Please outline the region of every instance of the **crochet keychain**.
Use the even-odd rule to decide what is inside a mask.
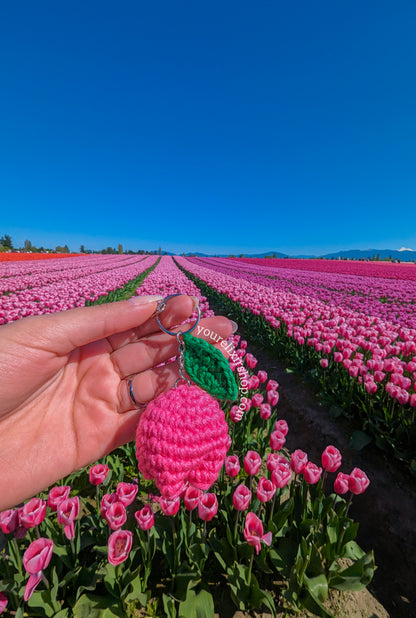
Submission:
[[[229,446],[228,426],[224,414],[215,398],[235,400],[238,392],[236,383],[228,362],[220,351],[204,340],[194,337],[190,334],[196,327],[200,318],[199,306],[197,321],[188,331],[175,333],[165,328],[160,322],[159,315],[164,310],[169,299],[180,294],[173,294],[165,298],[158,306],[156,317],[160,328],[166,333],[176,337],[178,344],[179,377],[176,381],[175,386],[165,393],[161,394],[149,403],[140,418],[136,435],[137,457],[139,470],[146,479],[154,479],[162,497],[174,498],[182,494],[189,484],[206,491],[217,479]]]

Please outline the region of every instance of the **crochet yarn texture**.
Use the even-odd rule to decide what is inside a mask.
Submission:
[[[185,345],[184,358],[186,372],[193,381],[212,395],[220,399],[228,399],[233,401],[237,398],[238,392],[238,388],[232,371],[227,360],[219,349],[215,348],[213,345],[202,339],[194,337],[191,334],[187,333],[182,337]]]
[[[228,428],[224,413],[215,399],[195,385],[180,384],[150,402],[141,416],[136,434],[138,468],[146,479],[154,479],[162,497],[173,498],[180,495],[189,484],[206,491],[216,480],[225,458],[229,443]]]

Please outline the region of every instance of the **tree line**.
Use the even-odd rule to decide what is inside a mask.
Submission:
[[[117,249],[113,247],[107,247],[100,250],[87,249],[82,243],[78,252],[71,252],[67,244],[53,248],[49,248],[41,246],[38,247],[32,244],[31,240],[25,240],[22,247],[15,246],[11,236],[9,234],[5,234],[0,237],[0,252],[8,252],[13,251],[29,253],[67,253],[96,254],[136,254],[143,255],[147,254],[154,255],[159,255],[166,254],[160,247],[156,250],[150,250],[139,249],[135,251],[131,250],[123,250],[123,245],[119,243]]]

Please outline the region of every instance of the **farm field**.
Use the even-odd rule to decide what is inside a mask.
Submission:
[[[237,378],[239,396],[235,403],[224,400],[221,404],[228,423],[231,442],[226,465],[214,487],[205,495],[217,505],[205,519],[198,494],[194,514],[184,500],[172,507],[148,496],[157,492],[152,482],[137,477],[134,449],[130,444],[96,465],[107,465],[109,474],[102,483],[93,484],[87,469],[63,481],[82,505],[73,537],[65,541],[56,514],[50,507],[38,527],[42,536],[54,540],[55,555],[45,572],[51,581],[49,591],[41,582],[20,615],[81,615],[107,604],[106,616],[119,615],[192,616],[197,607],[203,616],[248,616],[259,611],[282,617],[293,609],[319,616],[409,616],[415,607],[411,582],[416,573],[411,554],[414,543],[416,448],[416,273],[410,265],[353,264],[324,261],[93,255],[34,261],[11,261],[0,263],[0,325],[37,315],[139,295],[184,293],[198,297],[203,318],[223,313],[238,323],[240,329],[230,339],[230,366]],[[39,533],[33,528],[19,542],[3,522],[3,547],[9,558],[0,564],[0,592],[6,596],[13,611],[19,611],[26,581],[18,568],[19,556]],[[134,493],[122,527],[134,541],[123,562],[116,566],[107,561],[110,516],[106,516],[106,495],[120,496],[128,490]],[[255,512],[260,538],[256,552],[244,524],[247,511]],[[149,511],[156,521],[148,530],[138,522]],[[51,489],[37,497],[47,503]],[[382,602],[384,609],[367,590],[367,586]],[[77,570],[71,563],[77,552]]]

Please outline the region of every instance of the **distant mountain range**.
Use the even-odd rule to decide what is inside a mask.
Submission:
[[[403,262],[416,261],[416,251],[409,249],[403,248],[398,250],[388,249],[349,250],[330,253],[318,256],[314,255],[289,255],[282,253],[273,251],[257,254],[236,254],[235,257],[263,258],[267,257],[307,259],[315,258],[332,259],[353,259],[355,260],[378,259],[382,261],[387,260],[399,260]],[[213,253],[209,255],[204,253],[196,252],[186,254],[187,256],[208,257],[213,257]],[[229,254],[216,254],[216,257],[229,257]],[[174,255],[173,253],[165,252],[169,255]]]

